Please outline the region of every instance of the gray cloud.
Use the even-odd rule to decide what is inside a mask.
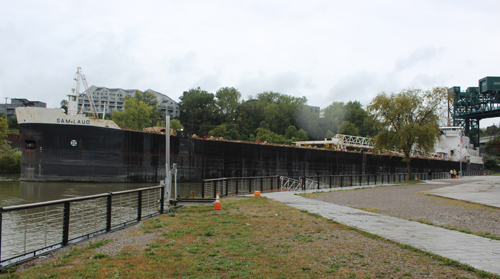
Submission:
[[[388,80],[388,76],[382,76],[376,73],[368,71],[360,71],[341,78],[329,91],[329,95],[328,97],[329,101],[327,105],[334,101],[340,101],[345,102],[357,100],[364,104],[368,103],[376,94],[380,92]]]
[[[199,87],[204,90],[207,90],[208,92],[215,93],[221,86],[222,88],[221,83],[217,74],[205,74],[191,84],[193,85],[189,87],[194,88]],[[189,89],[189,88],[186,88],[186,90]]]
[[[82,67],[90,85],[142,89],[155,89],[177,99],[184,90],[199,86],[212,92],[223,86],[237,87],[244,97],[266,91],[275,91],[295,96],[307,96],[309,104],[324,107],[334,101],[360,100],[364,104],[382,91],[397,92],[405,88],[461,85],[463,88],[476,85],[478,79],[488,75],[498,75],[499,57],[493,55],[500,39],[496,34],[496,17],[492,16],[500,7],[500,2],[481,0],[477,3],[427,1],[424,6],[395,1],[389,5],[378,5],[366,0],[360,2],[304,1],[254,1],[250,3],[209,1],[161,1],[126,2],[116,0],[83,2],[60,1],[4,1],[0,10],[0,52],[2,56],[0,66],[0,102],[5,97],[24,97],[49,103],[49,107],[56,106],[75,85],[72,79],[78,66]],[[459,21],[455,20],[471,14],[479,20]],[[420,20],[424,8],[427,20]],[[466,38],[459,41],[448,38]]]
[[[254,96],[259,93],[266,91],[271,91],[278,92],[289,95],[301,96],[300,94],[309,89],[313,88],[311,78],[305,77],[298,73],[293,71],[287,71],[269,75],[260,70],[257,74],[247,74],[242,77],[237,85],[243,95],[250,95]]]
[[[438,59],[439,54],[443,52],[443,48],[437,48],[432,46],[428,46],[413,50],[407,56],[396,59],[394,69],[386,72],[377,72],[364,70],[356,72],[340,78],[338,82],[330,88],[328,98],[330,102],[337,101],[347,102],[351,100],[358,100],[363,104],[367,104],[379,93],[383,92],[390,93],[394,92],[396,93],[408,88],[417,88],[428,89],[437,86],[442,86],[446,84],[447,77],[440,73],[436,73],[430,74],[426,72],[411,72],[410,70],[420,64]]]
[[[395,71],[397,72],[410,69],[422,62],[434,60],[439,58],[439,54],[443,53],[444,49],[443,48],[439,48],[432,46],[422,47],[418,48],[412,52],[406,57],[402,57],[396,60],[396,67]]]

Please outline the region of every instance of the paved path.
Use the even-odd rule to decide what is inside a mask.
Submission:
[[[261,195],[299,209],[318,214],[341,223],[400,243],[405,244],[470,265],[477,269],[495,273],[500,275],[500,241],[490,239],[419,223],[385,215],[373,213],[335,204],[301,197],[294,194],[298,192],[277,192],[261,194]],[[477,181],[479,179],[464,178],[460,183]],[[447,180],[431,182],[438,184],[449,185]],[[492,181],[500,181],[500,177]],[[489,182],[490,180],[480,180]]]
[[[468,183],[458,185],[445,187],[423,192],[423,193],[444,197],[478,203],[500,208],[500,177],[496,176],[488,176],[486,177],[467,177],[461,178]]]

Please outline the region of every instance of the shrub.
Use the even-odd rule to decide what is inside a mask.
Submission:
[[[11,148],[7,146],[5,147],[4,145],[4,149],[0,151],[0,173],[3,174],[14,174],[21,173],[21,171],[22,153]]]

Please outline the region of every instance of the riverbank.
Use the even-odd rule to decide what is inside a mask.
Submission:
[[[448,278],[499,278],[494,276],[451,261],[350,228],[306,211],[301,211],[265,198],[222,199],[222,211],[214,211],[212,206],[192,206],[181,209],[172,214],[166,214],[128,229],[103,236],[81,245],[66,248],[36,262],[26,263],[22,266],[38,265],[9,275],[32,278],[43,276],[60,277],[90,277],[101,278],[116,276],[155,278],[161,276],[172,278],[197,278],[201,277],[226,278],[234,277],[251,278],[316,278],[320,277],[357,278],[399,277]]]

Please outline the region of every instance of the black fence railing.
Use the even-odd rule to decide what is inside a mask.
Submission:
[[[252,193],[255,191],[271,191],[280,189],[280,176],[261,176],[257,177],[236,177],[230,178],[208,179],[202,180],[202,198],[206,198],[215,197],[217,193],[224,196],[245,194]]]
[[[208,179],[202,180],[202,198],[206,198],[215,197],[217,193],[224,196],[254,193],[252,192],[256,191],[267,192],[272,191],[318,189],[359,186],[368,185],[379,185],[403,182],[408,180],[408,173],[393,174],[335,175],[311,176],[296,178],[290,178],[282,176],[237,177],[229,178]],[[456,177],[447,172],[432,173],[432,179],[449,179]],[[427,180],[430,178],[428,173],[414,173],[412,178],[420,180]],[[461,176],[484,175],[479,171],[464,171]]]
[[[408,180],[408,173],[399,173],[397,174],[375,174],[353,175],[339,175],[311,176],[305,177],[302,188],[300,189],[317,189],[324,188],[347,187],[379,184],[379,185],[403,182]],[[432,173],[432,179],[446,179],[451,178],[450,174],[446,172],[439,172],[437,173]],[[420,180],[428,180],[430,176],[426,173],[414,173],[412,178]]]
[[[163,213],[164,203],[164,186],[159,186],[152,187],[74,198],[0,208],[0,261],[2,266],[36,257],[73,243],[77,242],[108,232],[117,230]]]

